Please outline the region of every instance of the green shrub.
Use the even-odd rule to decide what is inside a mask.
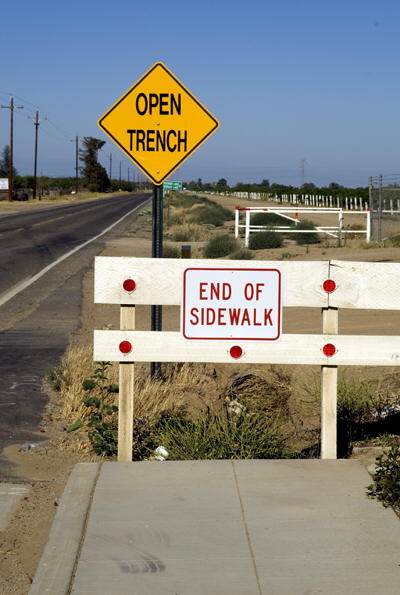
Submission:
[[[400,236],[398,235],[391,237],[389,241],[390,241],[390,245],[394,247],[400,247]]]
[[[242,248],[240,248],[232,253],[230,256],[230,259],[235,260],[250,260],[254,258],[254,254],[250,251],[246,249]]]
[[[215,204],[215,209],[218,213],[221,218],[225,221],[231,221],[235,219],[235,215],[233,210],[229,209],[226,208],[221,205],[217,204]]]
[[[226,234],[224,235],[218,235],[211,239],[206,245],[204,249],[204,254],[206,258],[216,258],[226,256],[237,249],[238,245],[236,239],[230,235]]]
[[[293,233],[291,235],[296,242],[300,245],[311,244],[316,244],[321,242],[321,240],[317,233],[298,233],[300,234]],[[312,230],[316,229],[314,224],[308,220],[301,220],[295,229],[302,230],[300,229],[307,230]]]
[[[278,248],[282,246],[283,241],[281,236],[278,233],[266,231],[264,232],[257,232],[250,235],[249,246],[250,249],[253,250],[271,248]]]
[[[117,417],[118,407],[106,401],[110,393],[116,393],[120,390],[117,384],[109,384],[108,377],[108,370],[111,365],[111,362],[100,362],[94,372],[92,377],[83,381],[83,388],[89,395],[83,399],[84,405],[88,408],[86,424],[89,430],[88,436],[94,452],[99,455],[111,457],[117,453],[118,419]],[[79,427],[78,420],[72,425],[77,425],[77,430]],[[72,431],[70,427],[68,431]]]
[[[218,212],[215,209],[201,208],[196,213],[190,220],[196,223],[201,224],[213,225],[216,227],[223,227],[224,220],[220,217]]]
[[[255,213],[251,218],[251,225],[264,226],[268,226],[270,227],[275,226],[294,226],[294,222],[284,218],[274,213]]]
[[[230,210],[223,207],[215,203],[205,204],[203,207],[196,209],[195,213],[191,216],[191,221],[198,223],[205,224],[212,224],[216,226],[222,226],[225,221],[229,221],[234,219],[234,213]]]
[[[376,459],[377,463],[377,467],[374,477],[374,483],[368,487],[368,496],[376,498],[386,507],[390,505],[399,510],[400,508],[400,449],[399,445],[393,445],[387,452]]]
[[[227,414],[215,415],[208,410],[195,419],[191,419],[184,414],[169,416],[161,420],[157,430],[159,441],[170,453],[169,460],[219,459],[266,459],[287,458],[291,455],[287,445],[287,437],[279,427],[271,422],[262,412],[254,413],[243,412],[238,415],[231,416]]]
[[[163,249],[163,257],[166,258],[180,258],[181,255],[178,247],[171,244],[164,244]]]

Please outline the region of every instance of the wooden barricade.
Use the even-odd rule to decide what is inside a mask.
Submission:
[[[182,305],[183,295],[183,274],[186,268],[227,268],[227,261],[209,260],[153,259],[125,257],[96,257],[95,262],[95,303],[121,304],[121,331],[95,330],[94,335],[94,360],[120,361],[120,395],[118,460],[130,461],[132,456],[132,422],[134,402],[133,381],[133,362],[149,362],[153,361],[174,362],[251,363],[321,365],[321,458],[336,458],[336,425],[337,369],[338,365],[355,366],[400,366],[400,336],[339,335],[338,330],[339,308],[383,310],[400,310],[400,264],[335,261],[300,262],[256,261],[257,269],[279,269],[283,279],[282,293],[283,307],[319,307],[322,313],[322,334],[283,334],[278,342],[243,340],[186,340],[180,332],[135,331],[134,308],[137,304]],[[239,269],[254,268],[255,262],[230,260],[228,268]],[[244,352],[239,361],[231,357],[230,348],[240,342]]]

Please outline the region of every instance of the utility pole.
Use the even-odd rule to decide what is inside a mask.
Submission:
[[[76,186],[76,194],[78,193],[79,185],[79,140],[77,135],[75,140],[76,154],[76,164],[75,166],[76,178],[75,182]]]
[[[377,216],[378,222],[377,239],[378,243],[382,241],[382,196],[383,180],[383,176],[381,173],[379,176],[378,201],[378,214],[377,212],[378,218]]]
[[[130,168],[128,165],[127,170],[128,185],[128,189],[129,191],[130,175]]]
[[[41,120],[47,120],[47,118],[39,118],[39,112],[37,109],[35,118],[28,116],[28,119],[33,120],[35,128],[35,134],[34,157],[34,168],[33,183],[33,187],[32,198],[36,200],[37,188],[37,168],[38,146],[38,131]]]
[[[24,106],[14,106],[14,98],[10,96],[10,105],[5,106],[1,105],[1,108],[10,109],[10,134],[9,157],[9,189],[8,191],[9,201],[12,201],[13,197],[14,179],[13,153],[13,127],[14,113],[14,109],[23,109]]]
[[[74,142],[75,144],[75,190],[76,194],[78,193],[79,185],[79,139],[77,135],[74,140],[70,140],[70,142]]]
[[[112,153],[110,153],[109,158],[109,174],[110,184],[112,181]]]
[[[119,180],[120,190],[121,188],[121,170],[122,164],[121,166],[121,161],[119,161]]]

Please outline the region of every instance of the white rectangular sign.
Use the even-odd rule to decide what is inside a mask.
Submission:
[[[189,268],[184,271],[183,287],[182,332],[185,339],[235,339],[276,341],[281,336],[281,272],[277,269],[240,269],[228,268]]]
[[[9,189],[9,185],[8,178],[0,178],[0,190],[7,190]]]

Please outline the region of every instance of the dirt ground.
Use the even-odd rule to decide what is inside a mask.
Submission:
[[[91,460],[86,457],[61,448],[66,436],[64,424],[54,422],[57,403],[53,395],[42,425],[47,443],[22,454],[16,446],[9,447],[4,455],[17,466],[21,482],[31,487],[29,494],[23,499],[6,531],[0,534],[0,594],[21,595],[27,593],[57,507],[57,500],[61,495],[73,465],[80,460]],[[289,258],[293,260],[324,260],[328,259],[385,262],[400,262],[400,248],[372,246],[367,250],[359,239],[348,241],[346,247],[338,248],[325,241],[317,245],[299,246],[285,239],[285,245],[278,249],[257,251],[256,259],[280,260]],[[80,329],[71,339],[73,345],[91,344],[93,329],[107,326],[114,329],[119,328],[119,307],[114,305],[93,305],[93,269],[85,274]],[[340,332],[356,334],[399,334],[400,322],[400,312],[340,310]],[[151,216],[148,207],[120,237],[109,240],[103,254],[109,256],[130,256],[151,257]],[[294,309],[285,309],[283,317],[284,323],[284,332],[302,333],[321,332],[320,310],[316,309],[303,309],[301,318]],[[166,306],[163,310],[164,330],[179,330],[179,308]],[[138,330],[149,328],[150,307],[138,306],[136,316]],[[210,197],[227,207],[254,205],[254,202],[224,197]],[[352,372],[373,375],[381,373],[379,369],[365,369]],[[244,372],[243,365],[230,366],[230,374]],[[303,374],[318,374],[318,369],[299,370],[298,378]],[[226,224],[227,230],[232,230],[232,222]],[[36,205],[42,208],[44,200]],[[179,242],[168,242],[180,246]]]

